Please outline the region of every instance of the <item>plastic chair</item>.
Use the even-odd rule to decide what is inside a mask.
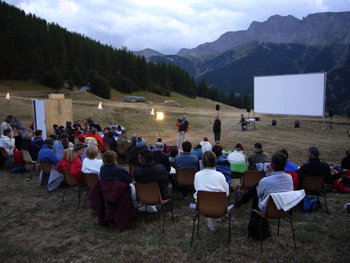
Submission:
[[[146,223],[147,221],[147,205],[156,205],[160,204],[162,206],[163,214],[163,235],[164,233],[165,212],[169,210],[170,209],[172,217],[172,221],[174,225],[174,220],[172,207],[172,203],[171,199],[169,199],[163,200],[160,193],[158,185],[155,181],[151,183],[144,183],[146,184],[139,183],[135,183],[136,199],[137,204],[136,209],[136,213],[134,225],[134,230],[136,223],[137,219],[138,209],[144,205],[146,206]]]
[[[329,214],[328,209],[326,198],[326,192],[324,188],[325,180],[325,176],[321,175],[322,176],[313,176],[305,174],[303,179],[303,183],[302,187],[305,191],[307,196],[316,196],[318,200],[321,193],[322,195],[323,193],[326,207],[326,213]]]
[[[242,183],[239,185],[238,184],[236,189],[238,189],[239,186],[242,189],[242,188],[249,189],[260,181],[264,176],[264,172],[262,171],[245,171],[242,178]]]
[[[104,142],[104,151],[111,150],[110,145],[109,143]]]
[[[68,186],[69,188],[77,186],[78,188],[78,204],[77,209],[79,209],[81,195],[83,191],[88,190],[86,189],[82,189],[82,188],[84,185],[84,183],[81,183],[75,178],[70,174],[70,170],[68,169],[63,169],[63,172],[64,180]],[[64,193],[61,203],[62,206],[64,199],[67,188],[66,186]]]
[[[84,179],[84,183],[87,189],[86,190],[86,195],[84,205],[84,210],[86,206],[86,204],[87,196],[90,189],[92,189],[99,180],[99,178],[97,174],[92,174],[83,173]]]
[[[176,188],[180,186],[185,187],[189,187],[194,186],[194,179],[196,172],[196,170],[194,169],[178,169],[177,167],[175,177],[175,184]],[[177,201],[178,199],[178,190],[177,192]],[[173,195],[174,197],[174,192]]]
[[[33,171],[34,171],[36,175],[35,165],[39,162],[37,161],[33,161],[30,154],[27,150],[22,149],[21,151],[23,156],[24,161],[28,164],[32,165],[32,169],[30,179],[32,179]],[[24,173],[23,171],[22,175],[23,177],[23,173]]]
[[[198,218],[197,231],[197,237],[199,234],[199,222],[200,214],[207,217],[215,218],[219,218],[223,217],[228,218],[228,224],[229,222],[228,231],[228,250],[229,252],[231,237],[231,215],[228,209],[228,204],[227,199],[226,192],[216,192],[202,191],[198,191],[197,194],[196,215],[193,218],[193,225],[191,241],[191,247],[192,247],[195,224]]]
[[[129,168],[129,172],[133,177],[133,174],[136,168],[140,167],[129,163],[128,162]]]
[[[282,209],[278,210],[272,197],[267,197],[269,198],[265,209],[263,213],[253,208],[253,212],[257,213],[261,218],[259,222],[258,223],[256,219],[250,218],[260,225],[260,233],[261,253],[263,249],[262,246],[262,229],[261,225],[262,221],[263,218],[268,219],[278,219],[278,229],[277,236],[279,236],[279,233],[280,219],[283,219],[291,224],[291,226],[293,238],[295,250],[296,250],[296,246],[295,239],[293,224],[291,215],[292,213],[292,209],[285,211]]]

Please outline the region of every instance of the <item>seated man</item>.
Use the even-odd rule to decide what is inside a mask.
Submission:
[[[199,160],[201,160],[203,153],[202,149],[202,145],[199,144],[193,149],[192,154],[198,157]]]
[[[257,141],[254,145],[254,153],[249,156],[248,161],[249,165],[248,169],[251,170],[256,170],[256,164],[259,163],[266,163],[270,162],[270,157],[268,153],[263,152],[262,148],[262,144],[258,142]]]
[[[194,187],[196,191],[193,196],[197,203],[197,191],[224,192],[226,192],[226,195],[229,196],[229,188],[227,183],[223,174],[215,170],[215,166],[218,159],[216,157],[214,153],[210,151],[206,151],[203,155],[203,165],[204,169],[196,173],[194,183]],[[211,234],[216,232],[216,228],[217,218],[207,218],[207,224],[210,229]],[[213,148],[214,149],[215,145]]]
[[[169,176],[167,171],[164,165],[160,164],[154,164],[153,159],[153,154],[148,149],[144,149],[139,152],[139,160],[141,167],[136,168],[134,172],[134,178],[137,183],[148,183],[155,182],[157,183],[163,200],[172,198],[171,192],[168,187],[168,182]]]
[[[3,132],[3,134],[0,139],[0,147],[5,149],[6,153],[7,153],[8,157],[5,163],[10,165],[12,162],[13,156],[14,154],[15,140],[13,136],[12,130],[8,128],[6,128]]]
[[[34,134],[35,136],[33,140],[34,143],[39,146],[42,147],[44,143],[43,136],[43,131],[41,130],[36,130]]]
[[[299,182],[298,189],[302,189],[304,175],[307,174],[313,176],[325,176],[325,183],[330,183],[331,181],[331,174],[329,165],[325,162],[321,162],[319,158],[319,152],[318,148],[314,147],[310,147],[308,150],[308,155],[309,162],[301,166],[298,172],[298,176]]]
[[[163,143],[159,142],[157,142],[154,146],[155,150],[153,153],[154,164],[163,164],[166,168],[169,174],[171,167],[170,169],[170,165],[169,158],[164,154],[163,153],[164,147]]]
[[[27,132],[27,128],[26,126],[22,126],[19,120],[18,121],[18,116],[14,116],[14,120],[12,124],[14,128],[21,129],[24,131],[22,132]]]
[[[32,134],[29,132],[27,132],[23,134],[23,140],[21,146],[21,150],[27,150],[31,156],[31,157],[33,161],[37,161],[38,155],[39,150],[40,152],[41,147],[37,145],[33,142],[32,141]]]
[[[234,205],[236,208],[242,205],[247,203],[254,198],[253,203],[253,209],[258,209],[263,212],[265,208],[259,204],[270,194],[273,193],[293,191],[293,182],[292,177],[288,174],[284,173],[285,165],[286,167],[287,158],[284,154],[280,152],[276,152],[272,157],[271,164],[267,166],[266,173],[267,171],[267,177],[261,179],[259,183],[258,183],[248,190],[246,194],[242,195],[241,191],[237,189],[235,196],[235,200]]]
[[[122,145],[124,148],[127,154],[130,148],[130,143],[127,139],[127,130],[123,130],[120,137],[119,137],[117,141],[117,145]]]
[[[136,166],[140,166],[141,164],[140,165],[138,154],[139,156],[139,152],[146,148],[147,148],[146,143],[146,141],[141,137],[139,137],[136,142],[136,148],[129,151],[128,156],[129,163]]]
[[[199,170],[198,163],[198,157],[193,155],[191,152],[192,146],[192,144],[188,141],[186,141],[182,143],[183,152],[179,155],[175,157],[175,164],[178,170],[179,169],[194,169],[197,171]],[[188,192],[187,187],[182,187],[182,194],[184,199],[187,200],[188,198]]]
[[[218,145],[214,145],[212,149],[212,150],[216,156],[217,160],[215,161],[217,162],[216,167],[216,171],[221,172],[225,177],[226,181],[228,184],[230,186],[232,182],[231,173],[231,165],[227,160],[222,157],[222,150],[220,146]]]

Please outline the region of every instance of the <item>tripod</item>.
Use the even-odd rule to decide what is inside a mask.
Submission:
[[[333,122],[332,123],[333,116],[330,116],[331,121],[330,119],[330,125],[329,126],[325,128],[325,130],[329,128],[331,130],[335,129],[334,130],[336,129],[334,128],[332,124]]]

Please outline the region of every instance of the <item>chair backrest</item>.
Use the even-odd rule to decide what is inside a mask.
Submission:
[[[23,157],[24,161],[30,163],[34,162],[33,161],[30,154],[27,150],[21,149],[21,150]]]
[[[0,150],[1,148],[1,155],[2,157],[7,159],[8,157],[8,153],[7,155],[6,149],[1,147]]]
[[[194,169],[178,169],[177,167],[176,171],[175,178],[178,185],[183,186],[193,186],[194,184],[194,179],[196,172],[196,170]]]
[[[305,191],[309,191],[316,192],[321,190],[322,189],[323,189],[325,181],[325,177],[324,175],[318,176],[313,176],[305,174],[303,180],[303,187],[301,187],[305,189]]]
[[[283,218],[287,217],[291,210],[285,211],[282,209],[278,210],[274,201],[272,197],[270,196],[267,202],[267,204],[264,212],[265,214],[265,216],[264,217],[268,219],[274,219]]]
[[[74,137],[74,144],[79,143],[77,142],[81,142],[80,141],[78,137]]]
[[[52,168],[50,164],[48,163],[50,162],[42,161],[41,162],[43,169],[43,170],[46,174],[50,174]]]
[[[202,191],[198,191],[197,194],[197,199],[196,210],[197,210],[203,215],[209,217],[214,217],[214,218],[226,216],[224,215],[228,213],[228,208],[227,197],[226,192],[216,192]]]
[[[110,145],[109,143],[104,142],[104,150],[107,151],[107,150],[111,150]]]
[[[175,162],[170,162],[170,166],[174,168],[175,170],[176,168]]]
[[[231,171],[231,178],[236,179],[238,178],[239,180],[243,175],[243,173],[235,172]]]
[[[117,150],[120,155],[126,155],[126,153],[125,149],[123,145],[117,145]]]
[[[243,175],[242,182],[242,187],[248,189],[250,188],[260,181],[264,176],[264,171],[245,171]]]
[[[79,184],[77,179],[73,177],[70,173],[70,170],[68,169],[63,169],[63,173],[65,182],[70,186],[78,186]]]
[[[140,167],[129,163],[128,166],[129,164],[129,172],[132,176],[136,168]]]
[[[97,174],[89,173],[91,174],[87,173],[83,173],[85,185],[90,189],[92,189],[99,180],[99,178]]]
[[[137,203],[139,201],[147,205],[156,205],[162,203],[163,200],[162,200],[160,192],[158,186],[156,182],[151,182],[153,183],[144,183],[146,184],[139,183],[135,183],[136,199]]]

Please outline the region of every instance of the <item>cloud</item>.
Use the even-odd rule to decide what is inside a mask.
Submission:
[[[13,0],[11,3],[27,12],[33,13],[49,22],[57,23],[68,30],[77,32],[106,44],[119,48],[125,46],[130,50],[141,50],[147,48],[151,48],[166,54],[175,54],[182,48],[193,48],[203,43],[214,41],[228,31],[246,30],[253,21],[263,22],[273,15],[278,14],[283,16],[292,15],[300,19],[312,13],[332,11],[336,12],[350,10],[350,0],[264,0],[214,0],[174,0],[170,1],[158,0],[41,0]]]

